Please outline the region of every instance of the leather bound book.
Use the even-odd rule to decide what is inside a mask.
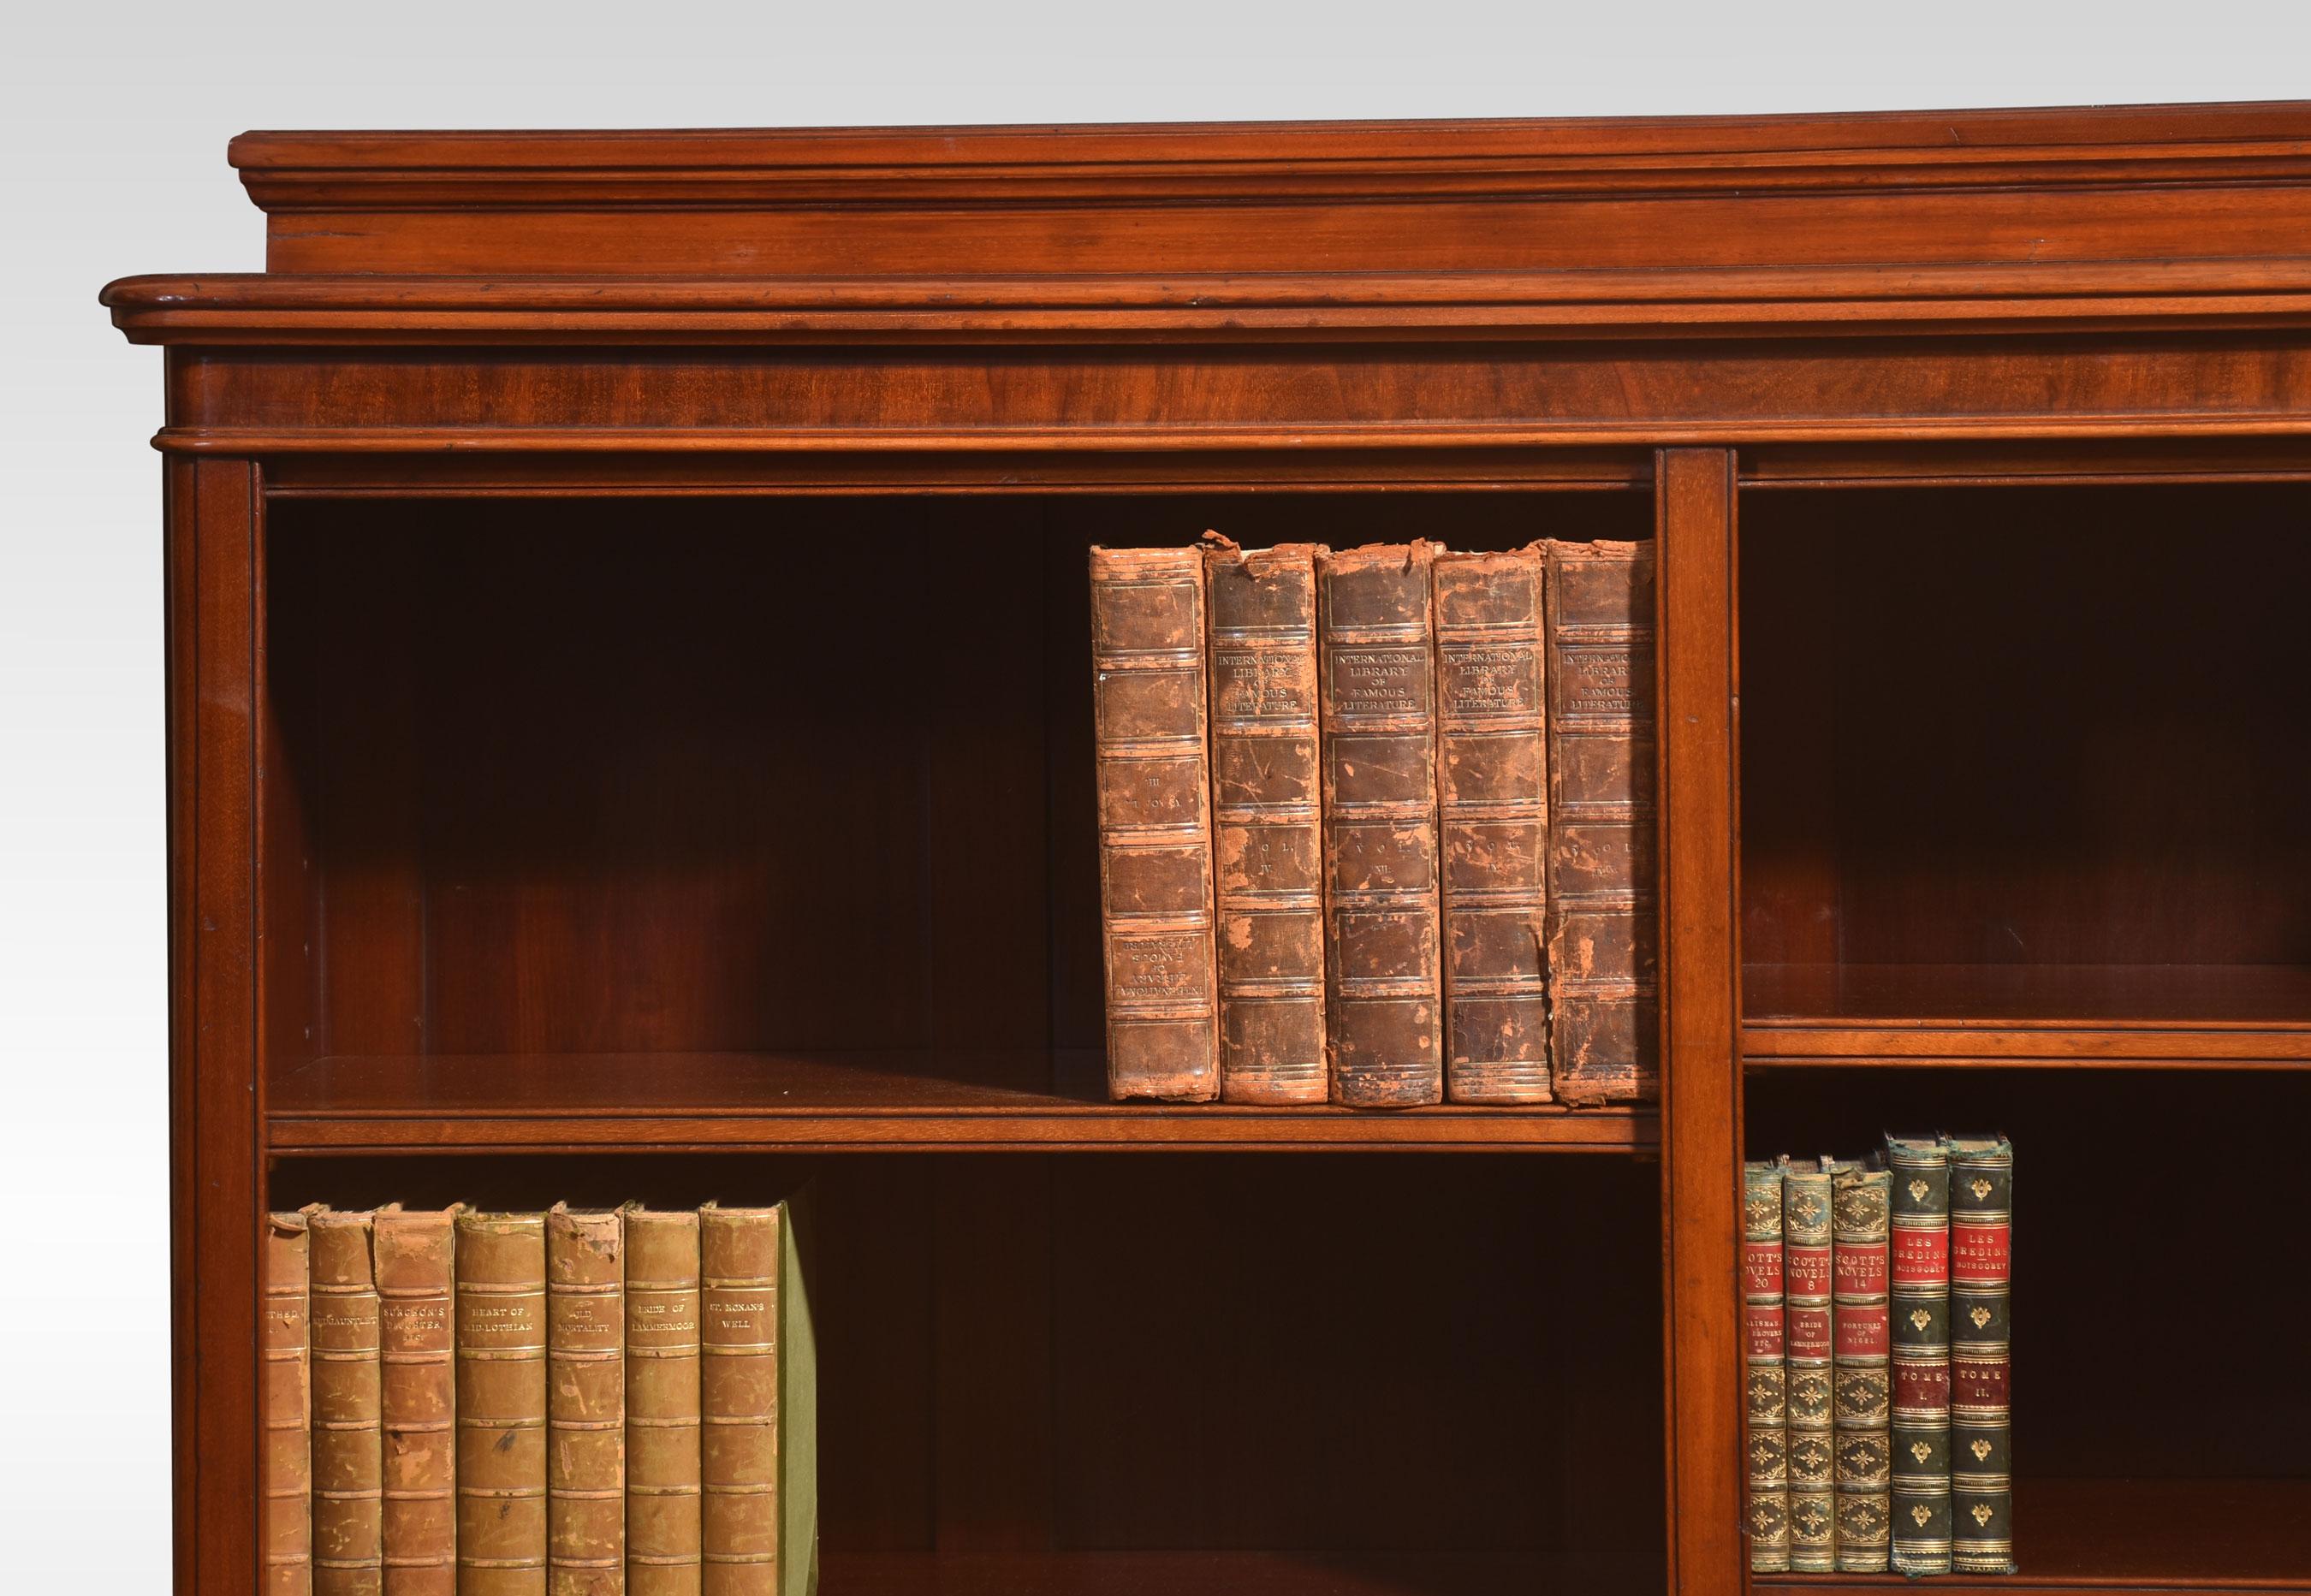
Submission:
[[[1650,544],[1551,542],[1547,546],[1548,739],[1550,843],[1547,893],[1551,1071],[1557,1096],[1575,1104],[1657,1096],[1659,1049],[1655,807],[1653,554]]]
[[[775,1596],[779,1589],[780,1274],[782,1211],[779,1208],[724,1208],[711,1203],[700,1211],[701,1296],[702,1537],[705,1596]]]
[[[1833,1414],[1836,1452],[1836,1570],[1841,1573],[1883,1573],[1888,1568],[1890,1526],[1888,1261],[1889,1173],[1854,1162],[1832,1165],[1834,1328]]]
[[[546,1274],[544,1215],[465,1213],[456,1219],[458,1596],[536,1596],[546,1589],[548,1517],[546,1482],[547,1357]]]
[[[1324,850],[1326,867],[1328,1033],[1333,1100],[1354,1106],[1394,1107],[1438,1103],[1443,1097],[1443,1033],[1430,575],[1436,545],[1417,542],[1322,554],[1318,559]]]
[[[268,1596],[308,1596],[312,1589],[310,1337],[310,1236],[308,1214],[300,1212],[270,1213],[263,1238],[264,1289],[260,1336],[262,1353],[261,1382],[264,1415],[264,1588]]]
[[[1753,1573],[1787,1572],[1790,1559],[1786,1425],[1783,1165],[1763,1160],[1744,1164],[1744,1243],[1742,1255],[1746,1375],[1747,1532]]]
[[[1111,1097],[1206,1101],[1217,1096],[1218,1082],[1203,554],[1200,549],[1094,549],[1090,554],[1101,880],[1105,960],[1109,1089]]]
[[[701,1269],[699,1217],[695,1211],[655,1211],[631,1206],[624,1210],[626,1258],[627,1571],[629,1596],[696,1596],[702,1589],[701,1414]]]
[[[615,1211],[574,1210],[558,1204],[546,1216],[548,1386],[547,1426],[548,1596],[616,1596],[625,1589],[625,1484],[624,1268],[622,1215]]]
[[[1833,1273],[1831,1174],[1815,1164],[1793,1163],[1783,1166],[1783,1234],[1791,1569],[1794,1572],[1831,1572],[1835,1569],[1836,1522],[1833,1408]]]
[[[1996,1574],[2015,1572],[2011,1523],[2010,1424],[2010,1258],[2012,1147],[2003,1137],[1948,1140],[1949,1185],[1950,1368],[1952,1565],[1957,1572]]]
[[[382,1454],[379,1299],[374,1271],[373,1215],[367,1212],[322,1212],[310,1221],[310,1324],[311,1328],[313,1587],[317,1596],[368,1596],[382,1587]]]
[[[374,1225],[377,1285],[380,1300],[380,1407],[383,1433],[383,1590],[386,1596],[452,1596],[456,1585],[454,1248],[455,1208],[425,1212],[380,1211]]]
[[[1892,1570],[1911,1575],[1951,1571],[1949,1378],[1949,1189],[1947,1154],[1940,1138],[1887,1137],[1885,1154],[1891,1178],[1889,1289],[1891,1313]]]
[[[1208,611],[1214,840],[1217,878],[1220,1096],[1226,1102],[1261,1104],[1321,1103],[1329,1097],[1325,1047],[1324,937],[1315,625],[1315,545],[1292,545],[1248,554],[1223,542],[1205,550]]]
[[[1548,828],[1548,773],[1544,720],[1543,553],[1530,549],[1497,554],[1438,554],[1433,574],[1446,1038],[1445,1095],[1455,1103],[1534,1103],[1548,1101],[1545,907]]]

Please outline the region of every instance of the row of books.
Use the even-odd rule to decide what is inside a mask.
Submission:
[[[803,1596],[816,1581],[813,1343],[795,1227],[785,1206],[489,1213],[463,1209],[340,1212],[319,1207],[270,1215],[264,1239],[263,1374],[266,1591],[282,1596]]]
[[[1426,541],[1336,551],[1305,544],[1248,552],[1213,533],[1199,547],[1092,550],[1091,580],[1110,1095],[1118,1098],[1391,1107],[1432,1103],[1593,1103],[1652,1096],[1657,1072],[1653,842],[1653,559],[1649,544],[1546,540],[1513,552],[1454,553]]]
[[[1747,1367],[1748,1532],[1753,1572],[2012,1574],[2010,1324],[2012,1147],[2005,1138],[1889,1137],[1866,1160],[1762,1161],[1745,1164],[1743,1276]]]

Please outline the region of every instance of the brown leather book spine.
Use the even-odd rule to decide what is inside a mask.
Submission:
[[[1324,855],[1326,863],[1328,1023],[1333,1099],[1351,1106],[1388,1107],[1435,1103],[1443,1098],[1443,1020],[1437,852],[1431,572],[1435,545],[1421,541],[1327,553],[1318,558]]]
[[[310,1596],[312,1587],[310,1320],[310,1234],[307,1215],[277,1211],[268,1216],[263,1241],[264,1293],[261,1330],[264,1421],[264,1591],[270,1596]]]
[[[711,1204],[701,1210],[701,1380],[702,1490],[702,1537],[704,1596],[777,1596],[779,1589],[780,1349],[778,1340],[781,1209],[725,1209]]]
[[[383,1424],[383,1588],[385,1596],[452,1596],[456,1582],[454,1257],[455,1209],[427,1212],[381,1211],[374,1221],[376,1271],[380,1304],[381,1414]]]
[[[379,1299],[374,1271],[372,1213],[323,1212],[310,1221],[310,1284],[313,1524],[313,1587],[317,1596],[373,1596],[382,1586],[382,1454]]]
[[[1324,947],[1313,545],[1293,545],[1248,554],[1230,546],[1207,549],[1220,1041],[1220,1097],[1226,1102],[1259,1104],[1320,1103],[1326,1101]]]
[[[1208,1101],[1217,1096],[1218,1080],[1203,558],[1200,549],[1094,549],[1090,554],[1101,879],[1106,973],[1108,1073],[1111,1097]]]
[[[1436,664],[1437,751],[1446,1025],[1445,1095],[1454,1102],[1509,1103],[1548,1102],[1545,912],[1548,782],[1544,721],[1543,555],[1530,548],[1504,554],[1438,554],[1433,573]]]
[[[546,1588],[547,1519],[546,1464],[547,1344],[545,1225],[543,1215],[464,1213],[457,1219],[458,1596],[541,1596]]]
[[[625,1512],[624,1269],[622,1216],[618,1212],[577,1211],[558,1204],[546,1217],[548,1357],[548,1588],[550,1596],[617,1596],[625,1590]]]
[[[1653,555],[1649,543],[1548,543],[1550,839],[1548,893],[1550,1051],[1554,1089],[1568,1103],[1657,1097],[1659,1061]]]
[[[624,1209],[626,1257],[627,1568],[630,1596],[697,1596],[702,1588],[699,1219],[696,1212]]]

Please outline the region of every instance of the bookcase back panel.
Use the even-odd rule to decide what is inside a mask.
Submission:
[[[1188,544],[1210,527],[1251,545],[1435,537],[1463,547],[1509,547],[1541,536],[1635,536],[1650,529],[1650,498],[1626,492],[814,499],[280,501],[267,526],[266,1066],[276,1079],[318,1060],[868,1052],[970,1085],[1052,1090],[1057,1051],[1098,1051],[1103,1028],[1086,553],[1091,544]],[[548,1066],[505,1080],[508,1098],[553,1094]]]
[[[510,1208],[640,1198],[658,1208],[783,1196],[807,1179],[820,1377],[822,1529],[829,1555],[1263,1551],[1354,1569],[1365,1558],[1413,1553],[1419,1574],[1356,1589],[1420,1591],[1460,1562],[1500,1559],[1535,1588],[1557,1576],[1587,1591],[1659,1590],[1663,1571],[1657,1171],[1637,1163],[1498,1156],[1351,1156],[1289,1159],[1150,1156],[874,1156],[804,1160],[740,1156],[294,1159],[275,1169],[271,1201],[437,1205],[457,1199]]]
[[[2311,952],[2311,743],[2293,733],[2311,672],[2311,634],[2299,612],[2311,583],[2311,488],[2295,484],[1753,492],[1742,501],[1741,637],[1743,957],[1755,964],[2307,965]]]

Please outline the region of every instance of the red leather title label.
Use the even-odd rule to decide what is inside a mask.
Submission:
[[[1784,1347],[1784,1313],[1781,1304],[1753,1304],[1748,1305],[1745,1317],[1749,1356],[1752,1358],[1777,1357],[1783,1355]]]
[[[1936,1412],[1947,1410],[1950,1400],[1950,1374],[1948,1364],[1940,1359],[1919,1361],[1897,1359],[1893,1365],[1894,1406],[1900,1410],[1914,1412]]]
[[[2010,1365],[2005,1356],[1991,1359],[1953,1358],[1950,1378],[1950,1401],[1955,1408],[1971,1409],[2006,1409],[2010,1400]]]
[[[1787,1355],[1793,1358],[1830,1358],[1832,1355],[1831,1315],[1827,1307],[1801,1307],[1792,1304],[1786,1313]]]
[[[1839,1304],[1835,1316],[1836,1355],[1839,1359],[1880,1357],[1888,1355],[1889,1344],[1889,1321],[1887,1304],[1881,1303],[1864,1305]]]
[[[1888,1253],[1884,1248],[1874,1246],[1837,1247],[1833,1259],[1836,1294],[1845,1296],[1885,1295],[1888,1291]]]
[[[1950,1229],[1950,1271],[1955,1281],[1969,1284],[1998,1284],[2010,1279],[2010,1226],[2008,1223],[1974,1224],[1953,1221]]]
[[[1831,1250],[1828,1246],[1805,1247],[1792,1245],[1786,1249],[1786,1291],[1790,1297],[1829,1296],[1832,1290],[1832,1270]]]
[[[1781,1295],[1783,1290],[1783,1248],[1778,1241],[1761,1242],[1752,1241],[1745,1243],[1743,1260],[1744,1294],[1751,1297]]]
[[[1940,1227],[1908,1229],[1896,1227],[1891,1234],[1892,1278],[1895,1282],[1908,1285],[1926,1285],[1947,1282],[1949,1269],[1949,1233]]]

